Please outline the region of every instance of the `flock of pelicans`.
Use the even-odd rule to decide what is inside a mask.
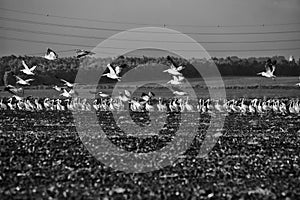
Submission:
[[[155,111],[162,112],[184,112],[217,113],[227,113],[256,114],[254,113],[262,114],[270,112],[285,114],[299,114],[300,108],[299,99],[292,99],[288,100],[278,99],[271,99],[267,100],[257,99],[244,99],[220,100],[208,99],[190,100],[187,93],[176,89],[185,83],[185,79],[181,72],[185,66],[178,66],[169,55],[167,59],[171,63],[170,68],[162,71],[171,75],[172,79],[166,83],[173,86],[172,92],[177,97],[165,98],[155,98],[155,94],[151,92],[142,94],[140,98],[132,97],[130,92],[126,90],[117,97],[113,97],[100,91],[95,93],[97,98],[93,100],[80,98],[73,88],[76,83],[71,83],[63,79],[59,79],[64,83],[64,87],[53,86],[56,91],[61,92],[60,96],[66,97],[63,99],[59,98],[55,99],[43,98],[24,97],[24,92],[23,88],[9,85],[4,77],[5,91],[10,92],[13,96],[9,98],[4,98],[0,99],[0,110],[22,110],[31,111],[54,110],[87,111],[121,111],[130,110],[136,112],[151,112]],[[17,85],[28,86],[33,79],[35,66],[29,67],[22,59],[22,64],[24,69],[20,70],[24,74],[31,77],[27,79],[23,79],[15,75]],[[102,75],[117,81],[121,81],[121,77],[122,65],[114,67],[111,63],[107,65],[108,72]],[[268,59],[265,65],[265,71],[257,74],[274,80],[276,76],[274,75],[276,62]],[[53,50],[48,49],[44,58],[50,60],[54,60],[58,58],[57,54]],[[95,53],[85,50],[77,50],[77,57],[80,58]],[[300,86],[300,82],[295,85]]]
[[[154,93],[150,92],[148,94],[144,94],[139,98],[127,96],[125,93],[113,98],[108,97],[104,98],[88,99],[79,97],[62,99],[38,98],[27,97],[22,99],[17,99],[12,97],[0,99],[0,110],[13,110],[36,111],[49,111],[53,110],[62,111],[68,110],[69,111],[118,111],[147,112],[195,112],[212,114],[221,113],[225,114],[230,113],[236,113],[244,115],[247,114],[259,114],[261,115],[270,113],[286,115],[287,114],[293,114],[300,115],[300,103],[299,99],[270,99],[266,100],[258,99],[238,99],[226,100],[200,99],[196,101],[194,100],[189,100],[189,97],[177,98],[154,98]]]

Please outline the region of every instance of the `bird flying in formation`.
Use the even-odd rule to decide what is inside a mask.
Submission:
[[[70,88],[73,88],[75,85],[75,83],[71,83],[63,79],[59,79],[62,81],[60,82],[64,82],[64,85]]]
[[[26,64],[24,60],[22,60],[22,64],[24,68],[24,69],[21,70],[24,74],[29,75],[34,75],[33,71],[36,69],[36,66],[34,66],[31,68],[29,68],[27,64]]]
[[[48,48],[46,53],[44,57],[45,59],[50,60],[54,60],[58,58],[58,56],[56,52],[49,48]]]
[[[101,76],[105,76],[111,79],[117,80],[120,81],[121,77],[119,75],[121,71],[121,70],[120,66],[115,67],[115,68],[114,70],[112,66],[109,62],[109,64],[107,64],[108,70],[109,68],[109,73],[104,74]]]
[[[30,82],[35,80],[34,79],[30,79],[24,80],[21,78],[17,76],[14,76],[17,78],[17,82],[15,82],[21,85],[30,85],[29,81]]]
[[[260,75],[268,78],[272,78],[274,80],[276,76],[274,74],[276,67],[275,68],[276,62],[276,61],[275,59],[272,64],[272,61],[269,59],[268,59],[265,65],[265,69],[266,71],[258,73],[258,75]]]
[[[94,52],[86,50],[78,49],[76,51],[77,55],[77,59],[78,58],[84,57],[88,55],[91,55],[96,54]]]

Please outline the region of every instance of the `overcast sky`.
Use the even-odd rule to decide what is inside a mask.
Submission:
[[[91,49],[99,44],[102,40],[119,32],[113,31],[101,30],[102,28],[109,29],[125,30],[150,26],[166,27],[184,33],[217,33],[240,32],[271,32],[300,30],[300,24],[268,26],[242,26],[247,25],[300,23],[300,0],[177,0],[70,0],[0,0],[0,8],[11,9],[40,14],[45,16],[25,13],[12,12],[7,10],[0,10],[0,55],[9,55],[14,54],[18,55],[43,53],[49,47],[57,51],[67,51],[58,53],[62,56],[69,56],[75,53],[67,50],[79,48],[84,49]],[[300,32],[289,33],[250,35],[207,35],[187,34],[200,43],[208,52],[212,56],[222,57],[232,55],[236,55],[241,57],[282,55],[286,56],[293,55],[298,59],[300,55],[300,50],[255,51],[247,52],[240,51],[236,52],[228,52],[234,50],[281,49],[300,48],[300,41],[271,42],[267,43],[222,43],[204,43],[210,42],[251,41],[288,40],[300,40]],[[73,25],[81,27],[95,27],[92,29],[83,29],[60,26],[52,26],[33,23],[26,23],[19,21],[13,21],[9,19],[19,19],[37,22],[45,22],[54,24]],[[74,18],[96,19],[101,21],[86,21],[53,17],[53,15]],[[88,46],[86,47],[56,44],[50,43],[64,43]],[[67,36],[71,34],[84,36],[85,38]],[[129,22],[132,24],[122,23],[109,23],[104,21],[117,22]],[[108,49],[105,51],[109,54],[114,49]],[[34,41],[42,41],[46,43],[32,42]],[[29,41],[15,41],[19,39]],[[217,27],[218,25],[230,27]],[[22,33],[24,29],[29,31]],[[62,35],[53,35],[53,33],[60,34]],[[40,34],[45,32],[51,34]],[[218,52],[224,50],[227,52]]]

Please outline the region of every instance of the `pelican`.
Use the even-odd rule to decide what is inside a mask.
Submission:
[[[181,71],[185,68],[182,66],[178,66],[173,60],[170,56],[167,56],[167,59],[172,63],[169,69],[162,71],[165,72],[166,72],[172,75],[177,76],[182,76],[182,73],[179,71]]]
[[[111,79],[117,79],[119,82],[121,77],[117,76],[119,75],[121,71],[120,66],[117,66],[114,71],[114,69],[113,69],[110,63],[108,65],[107,63],[108,70],[109,68],[109,73],[104,74],[101,76],[105,76]]]
[[[7,85],[4,89],[6,91],[14,95],[20,95],[20,94],[24,95],[24,91],[23,88],[17,88],[11,85]]]
[[[29,68],[27,64],[26,64],[24,60],[22,60],[22,64],[24,68],[25,69],[19,70],[22,71],[24,74],[29,75],[34,75],[33,71],[36,69],[36,66],[34,66],[31,68]]]
[[[147,93],[149,94],[144,93],[143,92],[141,96],[142,100],[144,100],[146,102],[148,102],[151,98],[155,96],[156,95],[152,92]]]
[[[167,84],[178,85],[182,84],[182,78],[179,78],[182,76],[173,76],[173,79],[167,82]]]
[[[57,86],[55,86],[52,88],[59,92],[63,91],[62,90],[62,88]]]
[[[30,79],[24,80],[21,78],[17,76],[14,76],[18,79],[16,83],[20,84],[21,85],[30,85],[29,81],[30,83],[30,81],[34,81],[34,79]]]
[[[69,98],[70,97],[71,97],[70,91],[69,93],[65,88],[63,91],[64,92],[59,95],[62,96]]]
[[[52,49],[48,48],[46,53],[44,57],[45,59],[50,60],[54,60],[58,58],[58,54],[57,56],[56,51],[55,53]]]
[[[187,95],[187,93],[182,91],[174,91],[173,94],[175,95],[182,96]]]
[[[103,98],[109,97],[109,95],[104,93],[100,91],[98,94],[100,97],[105,97]]]
[[[266,71],[265,72],[261,72],[256,75],[260,75],[268,78],[272,78],[274,80],[276,76],[274,74],[276,67],[275,68],[276,60],[272,61],[274,62],[272,64],[270,59],[269,58],[265,66]]]
[[[75,85],[75,83],[71,83],[63,79],[59,79],[63,82],[64,82],[64,85],[70,88],[73,88]]]
[[[95,54],[95,53],[90,51],[79,49],[76,50],[77,56],[77,58],[86,57],[84,56],[91,55]]]

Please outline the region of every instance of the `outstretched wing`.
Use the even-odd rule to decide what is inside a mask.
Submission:
[[[30,68],[30,71],[34,71],[35,70],[37,66],[32,66],[34,67]]]
[[[272,68],[271,72],[274,73],[276,68],[276,66],[274,65],[271,66]]]
[[[69,82],[63,79],[60,79],[61,81],[65,83],[69,83]]]
[[[29,70],[29,68],[25,62],[26,61],[22,60],[22,64],[24,68]]]
[[[265,69],[267,73],[270,72],[271,72],[271,67],[273,66],[269,63],[266,63],[265,68]]]
[[[34,79],[27,79],[26,82],[30,82],[35,80]]]
[[[180,71],[184,69],[184,67],[183,66],[179,66],[177,69],[177,71]]]
[[[115,67],[115,71],[117,75],[119,75],[121,71],[121,67],[120,66],[116,66],[118,67]]]
[[[22,81],[24,80],[19,77],[15,75],[15,77],[19,80],[17,81]]]
[[[179,78],[177,76],[173,76],[173,80],[175,81],[179,81]]]
[[[167,56],[167,59],[172,63],[171,68],[174,68],[174,66],[177,70],[178,66],[173,60],[170,56]],[[173,65],[173,66],[172,67],[172,65]]]
[[[110,63],[108,65],[107,63],[108,70],[109,68],[109,73],[111,74],[115,74],[115,72]]]

